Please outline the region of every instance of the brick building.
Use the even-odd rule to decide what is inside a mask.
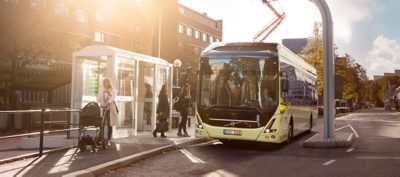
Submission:
[[[211,43],[222,40],[222,21],[214,20],[185,6],[178,4],[177,0],[120,0],[116,1],[102,0],[0,0],[0,58],[0,109],[25,109],[48,106],[61,107],[69,107],[70,98],[71,66],[72,53],[86,46],[93,45],[107,45],[148,55],[159,56],[171,62],[175,59],[181,59],[184,67],[197,67],[198,58],[201,51]]]

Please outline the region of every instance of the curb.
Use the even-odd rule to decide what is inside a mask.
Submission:
[[[29,158],[39,157],[39,152],[35,152],[37,153],[30,153],[14,157],[3,159],[0,160],[0,165],[7,163],[13,162],[26,159]],[[78,146],[68,146],[70,147],[56,148],[58,149],[44,150],[42,155],[52,153],[60,151],[66,150],[77,147]]]
[[[63,177],[93,177],[101,175],[113,170],[124,167],[128,166],[131,164],[150,157],[166,152],[185,147],[186,146],[200,143],[208,141],[206,138],[198,138],[190,140],[177,144],[173,145],[169,145],[153,149],[128,156],[115,160],[98,165],[89,168],[84,170],[77,171],[67,174],[63,175]]]
[[[322,133],[319,133],[313,136],[307,140],[303,143],[303,147],[310,148],[342,148],[351,146],[352,143],[354,139],[354,137],[353,133],[339,132],[335,132],[335,134],[333,138],[329,139],[324,138]]]

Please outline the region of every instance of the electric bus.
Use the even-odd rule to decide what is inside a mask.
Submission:
[[[317,120],[317,90],[316,83],[317,79],[316,70],[303,59],[296,55],[283,45],[276,43],[248,42],[244,43],[213,43],[201,53],[196,98],[196,123],[195,136],[201,138],[210,138],[222,140],[236,140],[266,142],[274,143],[291,142],[295,136],[307,131],[311,131]]]

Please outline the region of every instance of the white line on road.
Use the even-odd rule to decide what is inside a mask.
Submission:
[[[329,161],[324,163],[324,164],[322,165],[327,166],[335,162],[337,160],[331,160]]]
[[[358,137],[359,139],[359,136],[357,132],[355,130],[351,125],[350,123],[349,126],[352,130],[354,133],[357,139]]]
[[[363,159],[378,160],[400,160],[400,157],[380,157],[373,156],[369,157],[355,157],[358,159]]]
[[[348,124],[344,126],[336,129],[336,131],[337,131],[344,128],[349,127],[349,124]]]
[[[347,152],[351,152],[355,149],[353,148],[351,148],[346,151]]]
[[[200,163],[204,164],[206,163],[202,160],[198,158],[185,149],[184,149],[179,150],[190,160],[194,163]]]

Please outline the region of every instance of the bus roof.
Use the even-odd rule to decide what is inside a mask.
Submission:
[[[216,42],[218,43],[213,43],[204,50],[201,55],[202,57],[206,57],[231,56],[229,55],[236,56],[240,56],[244,57],[249,56],[255,57],[253,56],[260,57],[271,57],[278,56],[277,53],[277,43],[273,43],[253,42],[234,42],[228,43]]]

